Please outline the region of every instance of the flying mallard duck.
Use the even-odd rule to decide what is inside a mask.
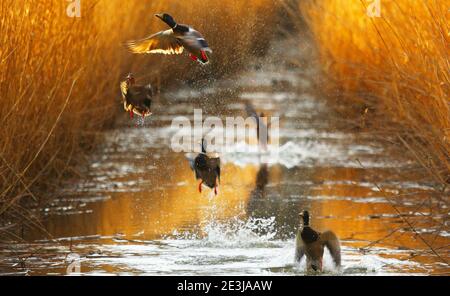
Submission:
[[[339,267],[341,263],[340,243],[336,235],[331,231],[326,231],[322,233],[316,231],[309,226],[309,218],[310,220],[309,212],[305,210],[299,215],[303,220],[303,226],[299,228],[296,238],[296,261],[300,262],[303,256],[306,255],[307,271],[322,271],[322,262],[324,250],[326,246],[330,252],[336,266]]]
[[[217,187],[220,182],[220,176],[221,172],[220,165],[220,158],[217,156],[212,156],[207,154],[205,146],[205,142],[202,138],[202,152],[196,156],[191,163],[191,168],[194,170],[196,179],[201,181],[199,184],[198,189],[201,194],[202,190],[202,185],[204,184],[210,188],[214,190],[215,195],[217,195]]]
[[[181,54],[185,48],[190,54],[191,59],[202,64],[207,64],[209,60],[206,52],[212,52],[203,36],[193,28],[186,25],[178,24],[175,21],[168,13],[154,15],[159,18],[167,24],[171,29],[159,32],[143,39],[134,41],[127,42],[127,45],[131,52],[139,54],[150,53],[173,54]]]
[[[133,118],[133,114],[136,114],[144,118],[151,115],[151,106],[153,93],[152,86],[149,84],[145,86],[141,86],[135,85],[135,81],[134,77],[131,72],[126,78],[120,85],[123,101],[125,111],[130,112],[130,117]]]

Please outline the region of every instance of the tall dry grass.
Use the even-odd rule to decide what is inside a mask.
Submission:
[[[236,68],[248,54],[264,50],[271,35],[266,25],[274,21],[274,6],[272,0],[230,1],[214,0],[170,1],[130,0],[126,1],[82,0],[81,18],[70,18],[66,15],[67,1],[0,0],[0,215],[0,233],[8,233],[9,225],[1,224],[5,221],[39,225],[27,209],[31,205],[42,204],[58,187],[58,180],[68,173],[76,173],[74,166],[83,160],[83,152],[95,145],[95,133],[111,124],[119,104],[118,84],[127,72],[134,71],[142,80],[151,81],[160,76],[164,84],[170,83],[175,77],[194,81],[198,78],[222,75]],[[167,27],[152,15],[163,11],[172,13],[180,22],[191,24],[204,33],[214,51],[211,67],[201,68],[184,57],[131,56],[122,45],[124,41],[141,37]]]
[[[432,176],[436,181],[445,186],[450,180],[450,64],[449,60],[450,44],[448,2],[435,0],[419,1],[399,0],[391,1],[381,0],[381,17],[370,18],[366,13],[368,5],[374,1],[367,0],[309,0],[300,2],[300,9],[310,27],[317,42],[324,71],[328,74],[329,90],[340,90],[343,96],[330,96],[332,100],[343,100],[350,103],[363,113],[369,111],[364,115],[369,121],[381,114],[385,120],[377,123],[379,128],[387,131],[398,139],[398,143],[405,146]]]

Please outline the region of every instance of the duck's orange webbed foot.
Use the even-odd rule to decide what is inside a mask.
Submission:
[[[217,190],[217,186],[214,187],[214,192],[217,197],[218,191]]]
[[[190,54],[190,58],[194,61],[197,61],[198,58],[196,56],[192,54]]]

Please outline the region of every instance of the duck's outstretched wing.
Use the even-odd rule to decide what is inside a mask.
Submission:
[[[183,46],[175,36],[172,29],[168,30],[159,32],[155,34],[140,40],[130,41],[127,42],[126,45],[131,52],[138,54],[142,54],[157,53],[170,55],[173,54],[181,54],[185,48]]]
[[[337,237],[332,231],[326,231],[321,234],[320,238],[326,247],[328,248],[336,266],[340,266],[341,264],[341,252],[339,239]]]
[[[186,159],[188,160],[189,164],[190,167],[192,171],[195,171],[195,160],[196,156],[193,154],[189,153],[187,154],[186,155]]]
[[[305,253],[305,246],[301,237],[301,231],[298,231],[296,239],[296,245],[295,260],[296,262],[300,262],[303,257]]]
[[[120,88],[123,100],[124,102],[125,100],[126,96],[128,92],[128,88],[129,88],[126,82],[124,81],[120,83]]]
[[[123,107],[126,112],[128,112],[132,110],[132,106],[133,105],[129,104],[127,97],[128,97],[129,88],[126,82],[124,81],[120,83],[120,88],[121,90]]]

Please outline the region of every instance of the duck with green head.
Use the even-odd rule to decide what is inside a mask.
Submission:
[[[303,257],[306,256],[307,271],[321,272],[323,268],[323,256],[325,247],[329,250],[334,262],[337,267],[340,267],[341,263],[341,252],[339,240],[333,231],[318,232],[310,226],[310,216],[309,212],[305,210],[300,215],[303,223],[298,230],[296,238],[296,253],[295,257],[297,262],[300,262]]]
[[[203,65],[209,62],[206,52],[213,53],[202,34],[188,25],[179,24],[174,20],[172,16],[166,13],[154,15],[159,18],[167,24],[171,28],[157,33],[140,40],[131,41],[127,42],[127,46],[132,53],[141,54],[159,53],[168,55],[177,54],[181,54],[186,49],[190,54],[191,59],[198,62]]]

